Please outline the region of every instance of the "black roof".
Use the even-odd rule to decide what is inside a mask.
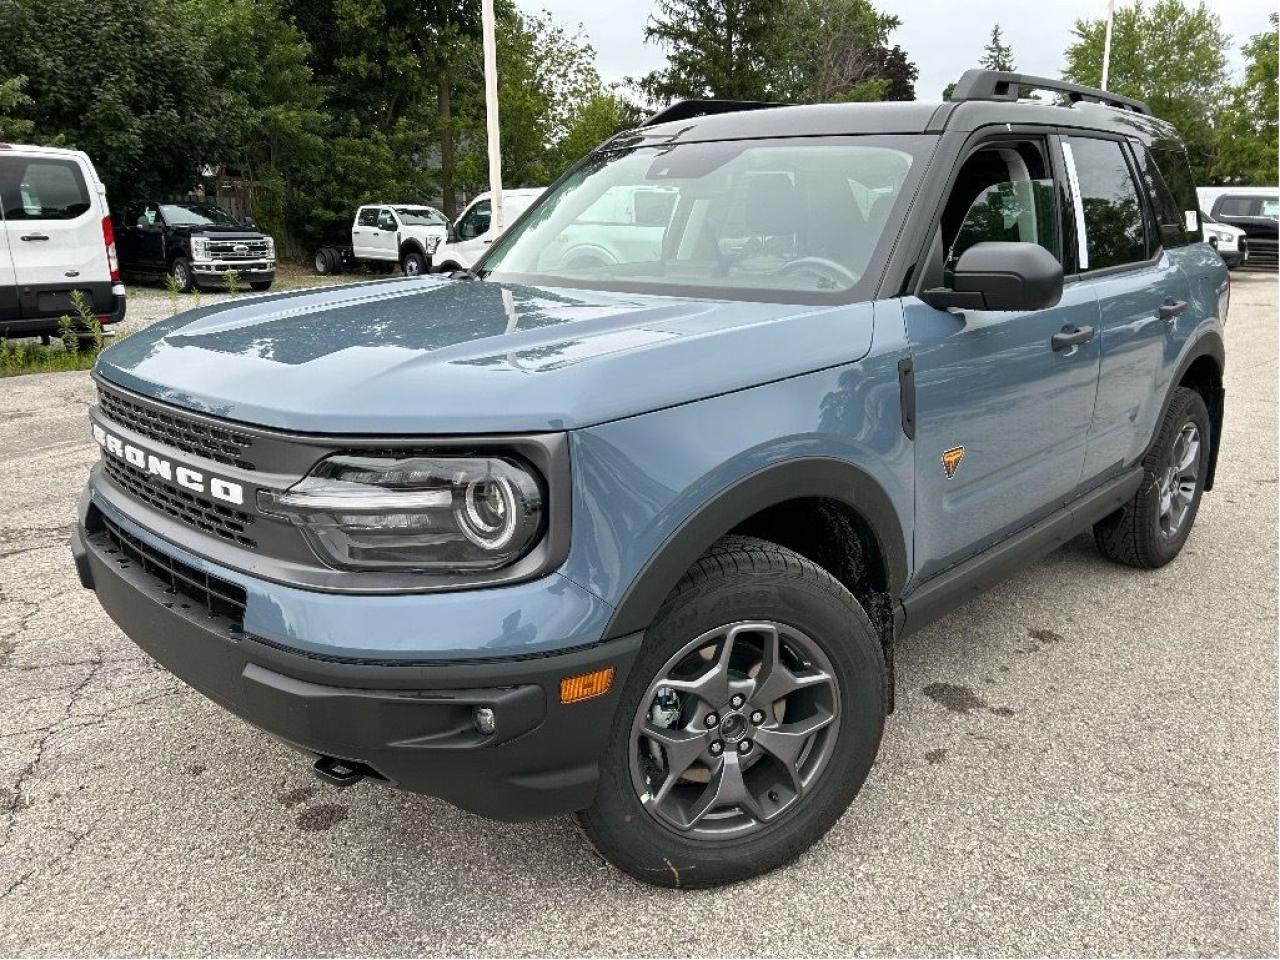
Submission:
[[[619,137],[629,142],[679,142],[852,134],[915,134],[974,130],[991,124],[1012,123],[1084,128],[1152,139],[1176,134],[1170,125],[1153,117],[1143,102],[1082,86],[1024,75],[975,70],[962,76],[952,100],[796,105],[787,106],[723,101],[684,101],[660,111],[642,126]],[[1063,102],[1012,99],[1025,87],[1055,91]]]

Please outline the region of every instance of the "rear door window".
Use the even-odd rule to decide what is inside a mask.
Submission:
[[[1087,262],[1079,264],[1082,270],[1096,270],[1142,262],[1149,259],[1143,209],[1136,184],[1120,141],[1071,136],[1064,144],[1069,164],[1074,163],[1085,236],[1084,250],[1087,254]]]
[[[1170,248],[1184,245],[1188,242],[1187,221],[1175,200],[1149,150],[1140,142],[1130,142],[1137,160],[1140,173],[1145,186],[1156,228],[1150,251],[1153,256],[1159,246]]]
[[[78,163],[72,159],[0,157],[0,202],[5,220],[67,220],[76,219],[91,209],[91,201],[88,187]]]
[[[378,225],[379,208],[363,208],[358,215],[358,225],[363,226],[373,227]]]

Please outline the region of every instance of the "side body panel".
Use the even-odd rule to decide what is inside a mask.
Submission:
[[[801,460],[828,460],[847,465],[850,473],[846,502],[860,511],[871,509],[870,497],[858,498],[851,472],[860,471],[879,505],[891,504],[897,540],[908,545],[900,564],[909,570],[914,469],[911,445],[902,431],[897,362],[905,353],[901,309],[897,300],[847,306],[850,362],[756,387],[576,431],[571,435],[575,498],[572,547],[562,573],[614,606],[621,604],[636,581],[692,517],[724,497],[740,498],[742,484],[778,465]],[[859,362],[858,328],[869,323],[874,309],[875,337],[871,353]],[[703,550],[736,524],[726,519],[717,530],[704,532]],[[665,575],[673,586],[685,569],[677,562]],[[775,503],[804,493],[778,491]]]
[[[0,322],[17,319],[20,315],[20,308],[16,274],[11,257],[9,237],[2,209],[0,209]]]

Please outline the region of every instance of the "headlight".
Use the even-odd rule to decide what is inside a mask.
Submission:
[[[515,460],[496,456],[408,456],[402,457],[339,455],[323,460],[303,479],[285,492],[259,491],[258,504],[262,512],[288,519],[301,528],[319,556],[337,568],[365,570],[414,570],[432,572],[495,570],[517,561],[534,547],[544,532],[544,494],[541,480],[532,469]]]
[[[441,238],[438,236],[431,236],[426,238],[426,243],[427,253],[430,255],[434,255],[441,242]]]
[[[209,239],[202,237],[192,237],[191,242],[192,257],[196,260],[210,260],[209,243]]]
[[[270,259],[275,259],[275,254],[274,239],[270,236],[265,236],[265,256]]]

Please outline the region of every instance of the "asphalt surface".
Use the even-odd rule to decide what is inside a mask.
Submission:
[[[1218,477],[1182,558],[1159,572],[1142,573],[1108,564],[1083,537],[900,647],[897,709],[864,792],[826,839],[792,866],[754,881],[713,892],[660,891],[637,884],[600,862],[566,819],[525,825],[493,824],[428,799],[363,785],[340,793],[318,783],[295,754],[195,694],[148,661],[78,586],[66,544],[77,498],[95,453],[86,433],[87,374],[65,373],[0,381],[0,955],[166,954],[839,955],[849,954],[1277,955],[1277,287],[1275,276],[1237,274],[1228,331],[1228,413]]]

